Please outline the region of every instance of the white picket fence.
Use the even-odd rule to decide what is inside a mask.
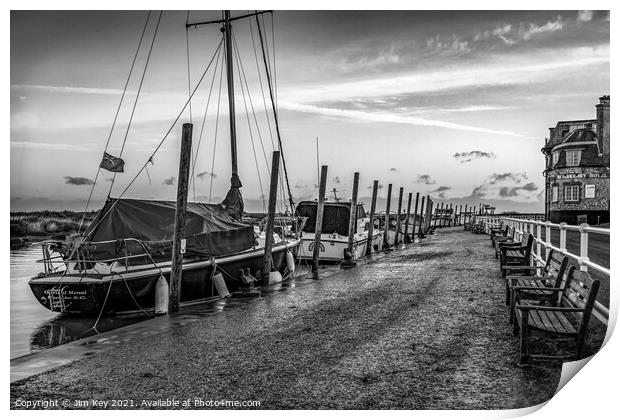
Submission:
[[[591,261],[588,256],[589,235],[593,234],[610,236],[610,229],[594,227],[584,223],[578,226],[561,223],[557,224],[547,221],[511,217],[493,216],[478,216],[478,219],[482,219],[491,224],[497,224],[501,222],[514,228],[519,238],[525,233],[529,233],[534,237],[535,245],[532,254],[532,258],[537,265],[544,265],[549,252],[553,250],[576,260],[581,271],[587,271],[591,269],[610,278],[610,268],[602,266]],[[566,235],[568,231],[580,232],[580,248],[579,255],[569,252],[566,247]],[[597,301],[592,314],[607,326],[609,316],[609,309]],[[559,230],[559,244],[552,244],[552,230]],[[542,235],[542,229],[546,231],[543,239]]]

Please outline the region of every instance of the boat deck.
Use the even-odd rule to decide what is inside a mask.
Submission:
[[[321,279],[314,281],[303,278],[261,298],[228,305],[194,318],[183,313],[149,321],[104,334],[103,338],[113,335],[112,344],[96,343],[97,336],[89,338],[97,348],[87,357],[89,345],[73,344],[75,363],[10,384],[12,405],[16,398],[128,399],[138,403],[144,399],[186,399],[191,396],[209,400],[258,400],[262,409],[296,408],[371,409],[397,408],[412,409],[502,409],[527,407],[546,402],[556,391],[561,372],[561,365],[519,366],[519,342],[512,334],[504,302],[504,285],[487,235],[473,235],[459,227],[442,229],[418,243],[367,259],[353,269],[342,270],[335,266],[321,272]],[[21,362],[21,377],[27,377],[28,366],[46,365],[46,351]],[[53,368],[53,351],[63,354],[62,347],[47,351],[48,362]],[[19,359],[12,361],[12,370],[18,373],[20,366]]]

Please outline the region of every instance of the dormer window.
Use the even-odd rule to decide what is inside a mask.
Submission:
[[[566,153],[566,165],[569,166],[579,166],[581,158],[581,150],[567,150]]]

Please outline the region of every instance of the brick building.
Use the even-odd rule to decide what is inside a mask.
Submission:
[[[550,135],[542,149],[546,160],[545,179],[545,212],[547,220],[572,224],[588,223],[593,224],[609,222],[610,186],[610,96],[602,96],[596,106],[596,118],[588,120],[560,121],[550,129]]]

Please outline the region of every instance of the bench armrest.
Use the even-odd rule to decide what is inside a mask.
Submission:
[[[553,291],[561,291],[565,289],[561,288],[546,287],[526,286],[514,286],[510,285],[509,287],[515,290],[532,290]]]
[[[524,310],[540,310],[556,312],[585,312],[585,309],[580,308],[560,307],[544,306],[528,305],[524,305],[518,304],[514,307],[517,309]]]
[[[533,270],[538,269],[542,269],[545,267],[543,266],[510,266],[511,268],[516,269],[529,269]]]

